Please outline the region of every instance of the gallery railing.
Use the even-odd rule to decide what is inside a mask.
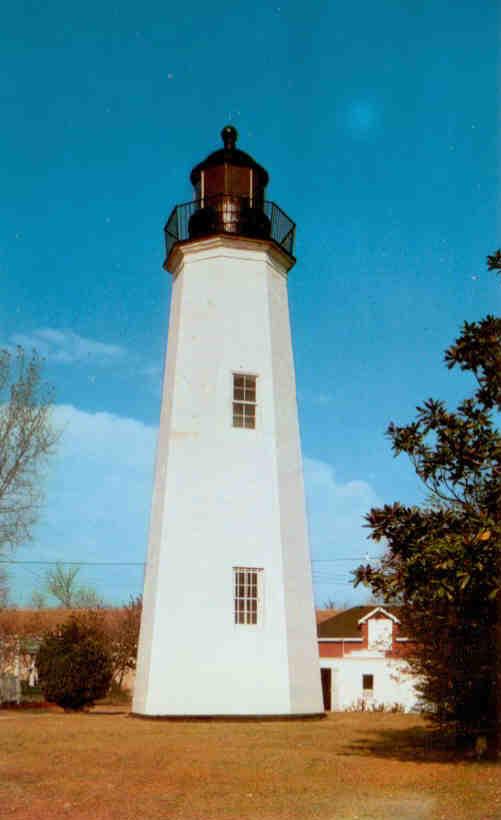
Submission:
[[[212,196],[175,206],[165,226],[166,260],[175,242],[191,239],[200,238],[214,234],[225,233],[252,238],[271,239],[292,256],[294,249],[295,225],[283,211],[273,202],[225,194]]]

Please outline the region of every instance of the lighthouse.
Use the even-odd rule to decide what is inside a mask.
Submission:
[[[265,199],[268,171],[236,146],[237,130],[229,125],[221,131],[223,146],[192,169],[193,201],[174,207],[165,227],[166,251],[165,267],[172,275],[172,293],[153,493],[133,709],[135,715],[179,718],[208,717],[314,717],[323,713],[288,304],[287,279],[294,262],[294,224],[277,205]]]

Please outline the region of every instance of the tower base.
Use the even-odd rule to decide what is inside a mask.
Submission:
[[[238,715],[148,715],[135,712],[131,712],[128,716],[139,719],[146,720],[178,722],[262,722],[318,720],[323,719],[327,716],[325,712],[315,713],[293,714],[285,714],[271,715],[267,714],[259,715],[250,715],[246,714]]]

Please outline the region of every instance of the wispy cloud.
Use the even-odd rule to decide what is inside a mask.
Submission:
[[[123,347],[80,336],[71,330],[60,330],[49,328],[42,328],[28,334],[18,333],[12,335],[9,340],[10,346],[19,345],[27,349],[35,349],[48,360],[56,363],[67,364],[90,361],[94,364],[103,364],[112,363],[125,357],[126,351]]]
[[[27,560],[102,562],[141,562],[146,560],[147,528],[151,499],[153,468],[157,429],[133,419],[105,412],[89,413],[70,405],[57,405],[54,409],[54,424],[62,432],[56,452],[49,464],[46,485],[46,502],[32,542],[18,550],[15,558]],[[116,602],[127,601],[130,595],[142,592],[142,566],[100,566],[82,567],[79,579],[83,584],[93,586],[105,601]],[[13,600],[28,602],[37,583],[33,571],[39,574],[38,587],[43,583],[43,568],[34,566],[29,574],[21,566],[10,574]]]
[[[364,517],[371,507],[380,505],[380,500],[371,484],[364,480],[339,481],[332,466],[326,462],[318,459],[304,458],[304,472],[316,596],[317,603],[322,604],[328,597],[341,601],[360,602],[369,596],[366,589],[353,590],[350,571],[365,560],[368,553],[372,556],[377,552],[376,547],[367,540],[368,533]]]
[[[49,468],[46,489],[46,504],[33,542],[15,556],[28,560],[105,561],[145,561],[157,428],[133,419],[106,412],[89,413],[69,405],[57,405],[54,410],[54,422],[61,431],[59,446]],[[350,582],[350,572],[368,550],[373,554],[374,549],[367,540],[367,529],[363,528],[365,512],[380,502],[372,485],[365,480],[339,481],[332,466],[323,460],[304,458],[304,470],[316,596],[318,604],[332,597],[342,601],[361,602],[369,595],[366,590],[354,591]],[[105,600],[118,602],[141,592],[142,568],[122,566],[82,568],[81,582],[94,585]],[[34,582],[33,576],[20,570],[12,580],[14,598],[29,601]]]

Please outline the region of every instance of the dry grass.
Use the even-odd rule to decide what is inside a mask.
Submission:
[[[400,715],[341,713],[322,721],[275,723],[176,723],[136,720],[112,711],[96,711],[90,714],[0,712],[0,817],[33,820],[68,818],[72,820],[146,820],[176,818],[187,820],[310,820],[323,820],[448,818],[474,820],[501,817],[501,767],[489,764],[455,763],[436,747],[420,718]]]

